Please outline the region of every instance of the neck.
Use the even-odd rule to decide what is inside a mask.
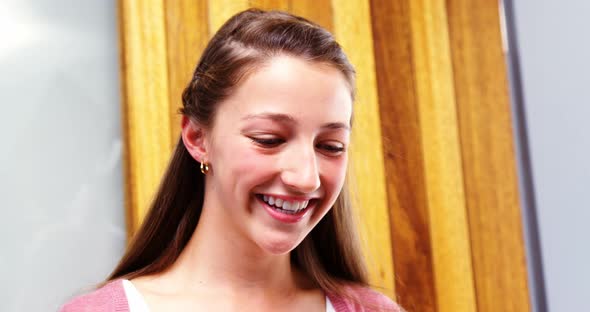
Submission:
[[[305,288],[309,287],[309,283],[292,267],[289,254],[276,255],[266,252],[224,221],[223,210],[218,206],[206,200],[204,204],[199,223],[189,242],[178,259],[169,271],[169,275],[177,285],[185,290],[198,290],[204,286],[210,289],[214,288],[244,295],[273,294],[284,296],[295,292],[306,284]]]

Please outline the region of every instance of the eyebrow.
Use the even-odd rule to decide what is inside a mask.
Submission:
[[[276,122],[283,123],[294,124],[294,125],[298,124],[297,120],[292,116],[287,114],[277,113],[262,113],[258,114],[251,114],[246,116],[242,118],[242,120],[261,119],[269,119]],[[322,129],[338,130],[339,129],[350,130],[350,126],[344,123],[340,122],[333,122],[331,123],[327,123],[321,126]]]

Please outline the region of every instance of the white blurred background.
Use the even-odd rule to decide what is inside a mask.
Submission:
[[[83,289],[103,280],[113,267],[124,249],[125,239],[122,170],[122,158],[116,6],[115,0],[26,0],[0,0],[0,158],[0,311],[56,311],[60,304]]]
[[[516,127],[522,130],[516,137],[518,149],[522,152],[519,173],[524,183],[521,187],[525,228],[529,226],[527,245],[529,252],[529,270],[538,276],[530,278],[529,288],[532,294],[534,311],[590,311],[590,242],[590,106],[590,20],[588,16],[590,1],[582,0],[551,1],[547,0],[505,0],[508,9],[507,16],[512,19],[512,27],[508,29],[513,40],[511,49],[513,105],[517,113],[515,117]],[[532,271],[541,262],[541,272]],[[533,297],[544,294],[545,300]]]

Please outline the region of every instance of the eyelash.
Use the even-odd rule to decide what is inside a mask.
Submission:
[[[262,139],[260,138],[250,138],[253,142],[266,148],[273,148],[278,146],[283,143],[285,143],[285,139],[275,138]],[[337,154],[345,151],[345,148],[328,144],[317,144],[316,147],[319,147],[332,154]]]
[[[318,146],[331,153],[340,153],[344,151],[345,149],[344,147],[340,147],[328,144],[319,144],[316,146]]]
[[[251,138],[253,142],[254,142],[264,147],[270,148],[275,147],[285,142],[283,141],[285,140],[278,138],[270,138],[266,139],[256,138]]]

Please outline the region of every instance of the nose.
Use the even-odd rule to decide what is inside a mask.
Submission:
[[[283,159],[283,169],[281,173],[281,179],[283,183],[289,187],[292,191],[300,193],[310,193],[316,190],[320,187],[320,181],[317,161],[314,147],[310,148],[302,148],[292,149],[286,152]]]

